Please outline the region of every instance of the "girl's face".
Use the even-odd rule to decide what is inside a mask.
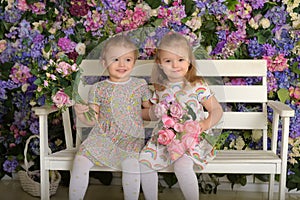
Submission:
[[[135,62],[135,52],[131,49],[130,49],[123,47],[110,47],[108,51],[104,60],[104,64],[108,69],[109,75],[109,79],[114,82],[124,82],[128,80],[129,80],[131,72],[132,72]]]
[[[172,82],[179,82],[184,80],[184,77],[188,71],[188,70],[190,63],[188,59],[188,55],[184,55],[182,56],[171,52],[166,50],[160,50],[159,59],[158,63],[160,67],[166,75],[169,81]]]

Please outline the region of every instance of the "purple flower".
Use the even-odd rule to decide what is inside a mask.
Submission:
[[[272,91],[277,91],[278,87],[276,78],[275,78],[273,73],[269,71],[267,73],[267,89],[268,93]]]
[[[280,26],[285,24],[286,22],[286,18],[288,15],[287,11],[285,10],[284,6],[278,7],[280,6],[274,6],[272,9],[268,10],[264,17],[269,19],[271,22],[277,26]]]
[[[251,5],[253,9],[258,9],[263,8],[263,7],[266,2],[266,0],[247,0],[245,1]]]
[[[13,24],[17,22],[21,19],[22,15],[22,11],[19,11],[21,10],[15,8],[14,6],[12,9],[5,10],[4,13],[4,20],[9,23],[12,23]]]
[[[263,50],[261,45],[258,42],[256,38],[249,40],[248,49],[249,55],[254,58],[259,57],[262,55],[262,50]]]
[[[14,158],[13,160],[5,160],[3,164],[3,170],[9,173],[11,173],[15,171],[17,166],[19,165],[18,161]]]
[[[262,51],[263,55],[272,57],[276,55],[277,53],[277,51],[275,47],[270,44],[266,43],[267,44],[263,44],[262,47],[263,50]]]

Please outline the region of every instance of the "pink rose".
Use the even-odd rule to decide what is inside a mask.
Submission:
[[[195,150],[194,149],[197,144],[199,144],[199,139],[198,134],[184,134],[181,139],[181,142],[185,145],[183,146],[187,149]]]
[[[183,132],[184,128],[184,125],[180,123],[175,123],[174,127],[173,127],[176,132]]]
[[[69,96],[65,93],[63,93],[65,92],[61,90],[59,91],[53,96],[52,95],[52,99],[56,106],[59,108],[63,107],[65,105],[71,105],[71,102]]]
[[[201,129],[200,126],[199,122],[195,121],[186,121],[184,124],[184,132],[188,134],[200,134]]]
[[[173,127],[175,124],[176,123],[174,119],[165,114],[162,116],[162,121],[164,125],[164,127],[169,128]]]
[[[173,140],[172,140],[170,144],[167,147],[168,152],[169,152],[172,161],[176,160],[182,156],[186,151],[186,149],[183,143],[180,142],[180,140],[175,139]]]
[[[169,144],[175,136],[175,134],[172,130],[168,129],[166,130],[162,130],[158,131],[158,139],[157,139],[160,144],[165,145]]]
[[[174,102],[170,105],[169,109],[170,107],[170,115],[175,118],[179,119],[182,118],[182,117],[184,113],[184,111],[182,107],[179,103],[175,102]]]

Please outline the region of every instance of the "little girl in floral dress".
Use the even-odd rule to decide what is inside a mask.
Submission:
[[[130,76],[135,64],[137,57],[137,48],[130,39],[123,35],[110,38],[104,45],[101,55],[101,59],[103,66],[107,67],[109,75],[108,79],[94,84],[89,92],[88,102],[89,106],[81,104],[76,104],[75,109],[77,117],[84,123],[90,125],[94,125],[86,140],[83,141],[75,157],[71,174],[69,193],[69,199],[83,199],[86,192],[89,180],[89,169],[95,165],[108,166],[122,171],[122,182],[125,200],[137,200],[139,196],[140,182],[140,168],[138,159],[140,151],[144,145],[145,136],[142,115],[142,107],[146,110],[150,107],[150,99],[152,95],[145,80]],[[91,108],[96,112],[93,120],[87,119],[85,114]]]
[[[211,128],[218,123],[221,118],[223,113],[222,108],[204,80],[196,75],[196,68],[195,59],[190,45],[183,35],[171,32],[165,35],[160,42],[157,50],[156,63],[152,72],[152,80],[155,90],[152,100],[156,104],[151,107],[149,115],[153,119],[158,120],[158,124],[154,129],[151,138],[141,152],[140,158],[141,168],[141,179],[144,195],[147,200],[157,200],[158,183],[157,170],[165,168],[172,164],[180,187],[186,200],[199,200],[199,193],[197,177],[194,171],[194,164],[200,169],[204,169],[207,161],[214,158],[215,152],[213,145],[206,140],[211,133]],[[208,117],[205,116],[204,109],[208,112]]]

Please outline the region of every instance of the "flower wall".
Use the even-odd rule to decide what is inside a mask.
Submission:
[[[154,47],[162,36],[171,30],[177,31],[185,35],[194,47],[196,56],[198,47],[203,47],[208,53],[212,59],[266,59],[268,64],[268,98],[288,103],[295,111],[295,117],[291,119],[290,132],[290,144],[288,170],[288,189],[298,188],[300,175],[299,161],[300,119],[300,85],[299,81],[300,67],[300,1],[296,0],[213,0],[205,0],[201,1],[193,0],[147,0],[143,1],[137,0],[61,0],[19,0],[15,1],[7,0],[1,0],[0,5],[0,127],[0,178],[20,169],[20,165],[23,160],[23,150],[26,139],[33,134],[38,134],[38,120],[31,110],[32,106],[37,106],[53,104],[62,109],[71,102],[74,80],[80,71],[79,64],[90,52],[93,48],[111,35],[125,31],[144,29],[136,39],[140,50],[140,59],[146,59],[154,56]],[[261,146],[261,134],[256,132],[251,132],[247,138],[236,133],[227,133],[222,148],[244,149],[249,148],[257,148]],[[249,79],[227,79],[227,84],[255,84],[255,80]],[[29,147],[33,157],[38,155],[38,140]],[[50,144],[52,149],[58,148],[63,141],[56,138]],[[51,123],[55,125],[60,119],[54,116]],[[248,109],[246,105],[238,105],[236,109]]]

